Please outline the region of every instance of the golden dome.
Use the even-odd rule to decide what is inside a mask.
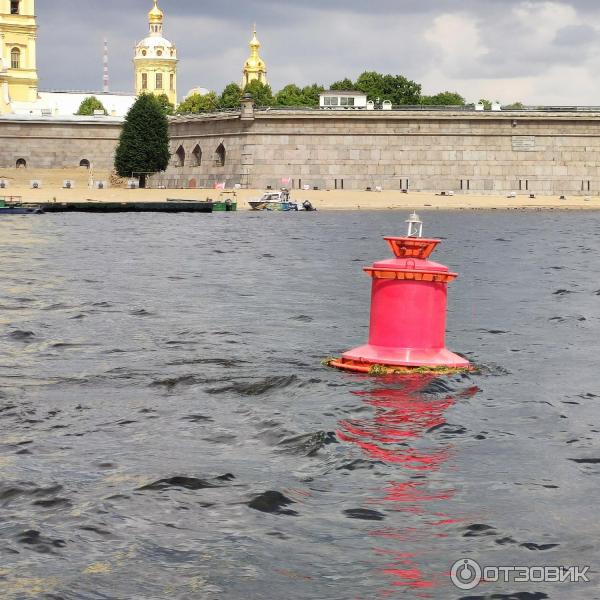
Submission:
[[[162,24],[164,15],[160,9],[157,4],[158,0],[154,0],[154,4],[153,8],[149,11],[148,16],[150,24]]]
[[[243,75],[243,80],[242,87],[244,87],[252,81],[257,80],[263,83],[267,83],[266,75],[267,71],[266,65],[260,56],[259,52],[261,45],[257,37],[256,28],[256,24],[254,27],[253,37],[249,44],[251,52],[249,57],[244,64]]]
[[[261,45],[258,39],[257,40],[256,26],[254,26],[254,34],[252,39],[249,44],[251,51],[251,55],[245,63],[245,69],[250,70],[256,71],[261,70],[265,70],[265,63],[261,58],[259,54],[259,50]]]

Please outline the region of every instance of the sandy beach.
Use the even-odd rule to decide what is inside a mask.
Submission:
[[[309,200],[318,210],[477,210],[510,209],[549,210],[553,209],[600,210],[600,196],[571,196],[561,200],[558,196],[537,196],[531,199],[528,192],[511,198],[504,195],[475,195],[455,192],[453,196],[444,196],[430,192],[371,191],[329,190],[292,190],[292,198],[298,202]],[[220,190],[204,189],[155,189],[131,190],[119,187],[111,187],[101,190],[88,188],[88,173],[85,169],[43,170],[1,169],[0,178],[8,182],[8,188],[0,191],[0,196],[21,197],[22,201],[34,203],[76,201],[163,201],[170,198],[203,200],[210,198],[215,200],[219,198]],[[264,190],[250,190],[237,190],[239,210],[249,210],[248,200],[259,198]],[[109,180],[111,174],[102,172],[94,174],[97,180]],[[42,183],[40,189],[31,189],[30,180],[38,180]],[[63,189],[63,182],[68,179],[74,182],[73,189]]]

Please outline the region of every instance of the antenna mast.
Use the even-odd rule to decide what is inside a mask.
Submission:
[[[108,57],[109,59],[108,52],[108,41],[105,37],[104,42],[104,46],[103,69],[103,92],[108,94],[109,90],[109,66]]]

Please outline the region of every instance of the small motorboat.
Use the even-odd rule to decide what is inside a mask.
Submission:
[[[265,192],[262,197],[258,200],[249,201],[252,210],[281,211],[298,211],[298,204],[290,200],[290,193],[288,189],[282,188],[279,192],[271,191]]]

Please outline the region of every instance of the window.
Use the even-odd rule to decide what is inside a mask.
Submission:
[[[26,168],[27,164],[26,160],[23,158],[19,158],[16,162],[16,167],[19,168]]]
[[[146,49],[142,50],[141,55],[145,57],[147,55],[147,51],[145,50]]]
[[[217,149],[215,153],[215,165],[221,167],[225,166],[226,160],[226,151],[224,145],[221,143]]]
[[[163,74],[161,73],[156,73],[156,84],[155,89],[160,90],[164,89],[163,88]]]
[[[351,97],[341,97],[340,100],[340,105],[343,106],[354,106],[355,104],[355,98]]]
[[[13,15],[20,14],[20,0],[11,0],[11,14]]]
[[[174,86],[175,81],[174,74],[170,74],[170,91],[174,91],[175,87]]]
[[[82,159],[79,164],[79,166],[84,168],[89,169],[90,167],[90,161],[87,159]]]
[[[160,57],[163,55],[163,51],[159,49],[158,51],[157,49],[157,56]]]
[[[142,73],[141,76],[141,86],[143,90],[147,90],[148,86],[148,77],[147,73]]]
[[[338,106],[339,102],[337,101],[339,101],[338,97],[326,97],[328,96],[324,97],[324,106]]]
[[[17,48],[13,48],[11,51],[11,68],[14,69],[18,69],[20,68],[21,60],[21,51]]]
[[[201,166],[202,162],[202,151],[199,145],[196,145],[192,152],[193,158],[193,166]]]
[[[177,160],[177,164],[175,165],[181,167],[185,166],[185,151],[183,147],[184,146],[179,146],[179,147],[176,152]]]

